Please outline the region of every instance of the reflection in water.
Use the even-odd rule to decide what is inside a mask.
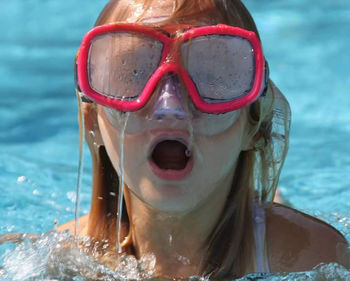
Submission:
[[[54,280],[125,280],[143,280],[151,278],[155,268],[156,260],[154,254],[148,254],[142,257],[138,260],[133,256],[122,256],[117,263],[112,266],[107,266],[102,264],[104,259],[111,259],[111,255],[100,250],[108,247],[108,244],[98,243],[86,237],[82,238],[77,238],[71,235],[67,232],[60,232],[51,231],[34,237],[22,237],[23,240],[15,245],[13,249],[8,249],[2,257],[3,262],[0,271],[0,280],[41,280],[45,281]],[[237,280],[243,281],[248,280],[268,280],[272,281],[293,280],[350,280],[350,271],[338,264],[333,263],[331,264],[321,264],[317,266],[311,271],[285,274],[250,274]],[[211,280],[208,278],[193,276],[186,280]],[[0,242],[5,239],[0,238]]]

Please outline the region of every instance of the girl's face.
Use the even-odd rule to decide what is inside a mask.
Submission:
[[[247,110],[243,109],[219,115],[203,113],[196,109],[189,98],[187,92],[180,79],[175,75],[168,75],[161,80],[152,95],[145,107],[138,111],[129,113],[120,113],[108,107],[98,106],[98,122],[104,144],[114,167],[120,175],[123,166],[125,183],[130,191],[142,201],[157,211],[182,213],[194,210],[207,202],[216,191],[227,195],[230,190],[237,160],[240,152],[249,146],[247,136]],[[141,22],[153,22],[166,17],[172,13],[173,1],[160,1],[144,14]],[[136,5],[126,21],[133,22],[141,15],[140,8]],[[118,5],[123,5],[125,1],[121,1]],[[201,24],[211,24],[205,22]]]

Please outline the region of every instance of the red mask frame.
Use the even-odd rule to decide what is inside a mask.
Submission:
[[[83,93],[90,99],[105,106],[110,107],[122,112],[139,110],[146,105],[160,80],[166,75],[170,73],[177,74],[182,81],[186,88],[187,92],[196,108],[205,113],[218,114],[236,110],[252,103],[262,94],[266,86],[268,72],[260,41],[255,33],[241,28],[220,24],[213,26],[190,27],[188,25],[184,31],[184,25],[179,25],[179,34],[174,33],[170,35],[160,29],[149,26],[131,23],[113,23],[96,27],[89,31],[83,38],[76,61],[77,78],[79,86]],[[240,37],[247,40],[251,45],[254,56],[254,77],[253,84],[250,91],[239,98],[229,101],[211,103],[204,100],[199,94],[196,85],[191,78],[188,72],[181,63],[179,52],[180,43],[204,35],[228,35]],[[117,32],[127,32],[141,34],[163,43],[163,48],[160,62],[157,68],[153,73],[144,88],[141,94],[134,100],[124,100],[117,98],[112,98],[94,90],[89,81],[89,67],[88,63],[91,44],[95,37]]]

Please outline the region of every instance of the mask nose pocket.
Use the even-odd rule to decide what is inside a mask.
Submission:
[[[184,100],[183,96],[181,92],[181,85],[179,80],[177,76],[173,74],[170,74],[160,81],[160,85],[157,91],[157,99],[154,106],[152,117],[152,119],[158,120],[165,119],[172,119],[174,118],[180,120],[185,119],[186,115]]]

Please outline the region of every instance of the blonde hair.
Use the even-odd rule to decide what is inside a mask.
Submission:
[[[205,245],[207,254],[203,259],[200,269],[201,274],[205,275],[209,274],[216,278],[234,278],[254,270],[254,239],[252,219],[252,209],[256,194],[262,203],[273,198],[288,147],[289,119],[289,105],[270,80],[265,96],[260,98],[249,107],[249,116],[248,120],[253,147],[248,151],[242,151],[239,157],[232,183],[232,187],[221,217]],[[93,191],[88,226],[88,235],[99,240],[107,239],[113,246],[116,239],[116,227],[117,199],[114,195],[119,193],[118,176],[111,164],[100,137],[96,117],[95,105],[90,104],[84,108],[86,137],[92,155],[93,169]],[[174,23],[185,23],[198,22],[204,18],[216,20],[220,17],[220,22],[244,28],[258,33],[254,22],[250,14],[240,0],[174,0],[176,4],[174,12],[166,21]],[[96,25],[126,20],[131,10],[128,6],[117,7],[119,0],[112,0],[106,6],[97,20]],[[125,236],[128,231],[128,215],[125,211],[122,216]],[[152,0],[143,0],[144,11],[151,6]],[[132,244],[131,246],[124,251],[132,252]],[[89,134],[92,130],[95,134]]]

